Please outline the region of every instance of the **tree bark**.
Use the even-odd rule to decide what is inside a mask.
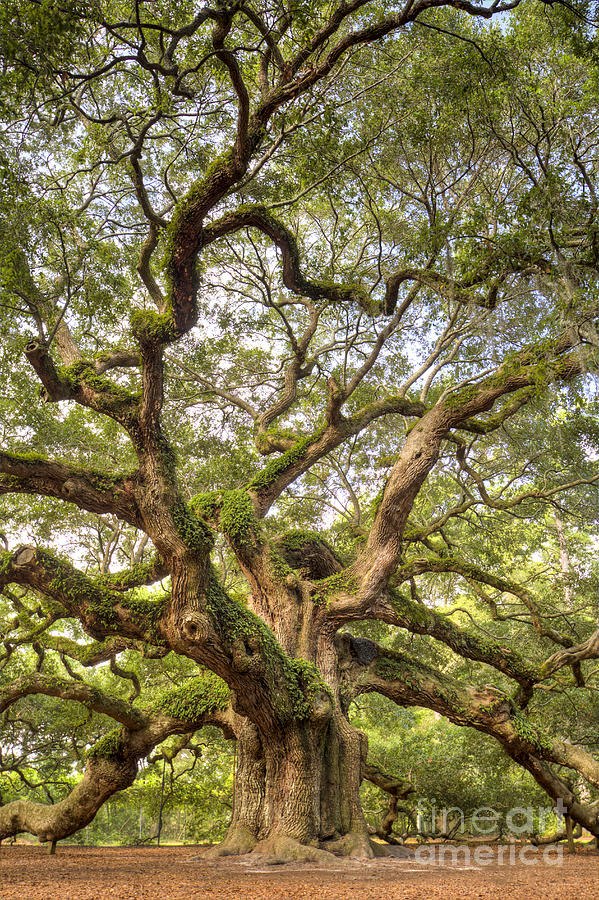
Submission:
[[[366,745],[365,737],[351,726],[340,710],[335,710],[324,720],[316,717],[296,722],[278,732],[264,733],[247,720],[237,732],[237,753],[232,821],[223,843],[207,852],[209,856],[235,855],[253,851],[283,861],[324,859],[323,850],[350,857],[371,857],[373,853],[359,798],[359,788],[364,772]]]

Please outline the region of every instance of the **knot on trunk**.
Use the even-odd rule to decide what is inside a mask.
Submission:
[[[260,642],[258,636],[250,635],[234,641],[231,648],[232,660],[235,669],[239,672],[257,672],[264,670],[264,665],[262,657],[260,653]]]
[[[182,622],[182,630],[185,637],[189,640],[197,644],[205,643],[209,636],[211,629],[208,620],[199,613],[187,613]]]
[[[70,478],[66,480],[63,484],[62,488],[63,492],[66,496],[70,496],[77,493],[79,486],[75,479]]]

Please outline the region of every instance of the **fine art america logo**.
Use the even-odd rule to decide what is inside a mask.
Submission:
[[[550,823],[557,819],[558,829],[564,825],[567,810],[560,798],[554,808],[513,807],[505,815],[489,807],[480,807],[468,816],[469,824],[468,832],[477,843],[477,847],[469,845],[425,844],[414,850],[413,861],[420,864],[451,865],[468,867],[498,865],[561,865],[563,861],[563,844],[555,843],[538,848],[525,843],[517,844],[513,841],[523,840],[532,833],[544,833]],[[463,811],[457,807],[439,810],[420,799],[417,805],[417,821],[418,831],[432,837],[464,832],[466,818]],[[477,842],[487,836],[490,842],[497,835],[500,823],[504,823],[503,830],[508,833],[512,842],[505,844]]]

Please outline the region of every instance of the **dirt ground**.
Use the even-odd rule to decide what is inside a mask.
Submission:
[[[178,900],[189,897],[264,900],[310,898],[321,900],[356,898],[415,900],[493,898],[501,900],[557,900],[575,897],[579,900],[596,900],[599,896],[599,852],[581,849],[573,856],[547,858],[542,851],[527,846],[524,860],[517,847],[515,865],[506,846],[501,865],[494,847],[492,864],[476,865],[474,850],[462,847],[456,857],[424,861],[430,850],[420,857],[353,862],[332,859],[330,865],[321,868],[310,864],[277,866],[249,863],[247,858],[210,862],[198,857],[198,847],[131,848],[86,848],[58,846],[56,856],[49,856],[46,847],[6,844],[0,847],[0,897],[23,900],[97,900],[114,897],[120,900]]]

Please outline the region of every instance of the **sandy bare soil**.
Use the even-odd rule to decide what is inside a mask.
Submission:
[[[457,859],[425,864],[413,858],[356,862],[331,860],[331,866],[317,867],[309,864],[277,866],[249,863],[247,859],[210,862],[197,857],[198,849],[191,847],[136,848],[80,848],[59,846],[55,856],[49,856],[45,847],[20,845],[12,846],[3,845],[0,849],[0,897],[23,900],[100,900],[106,898],[167,900],[192,897],[264,900],[306,898],[324,900],[352,898],[399,898],[406,899],[498,898],[502,900],[558,900],[562,898],[599,899],[599,853],[586,850],[547,864],[540,852],[528,847],[526,860],[511,864],[507,847],[503,863],[478,866],[462,852]]]

